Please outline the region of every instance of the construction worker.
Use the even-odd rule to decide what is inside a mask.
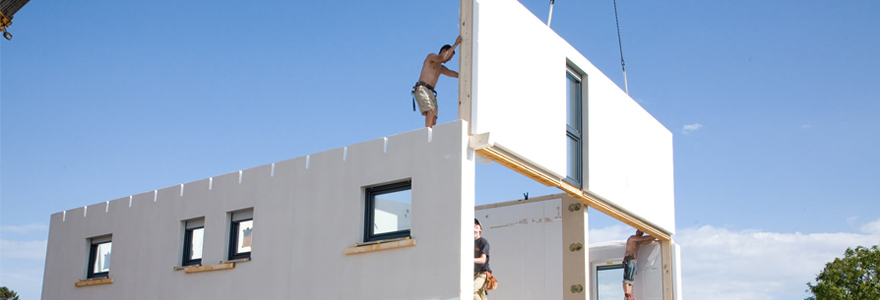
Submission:
[[[455,78],[458,78],[458,73],[447,68],[443,64],[449,61],[455,54],[455,49],[460,43],[462,39],[459,35],[453,46],[447,45],[442,46],[438,54],[430,53],[424,61],[419,80],[412,90],[414,102],[418,103],[419,110],[425,117],[425,127],[431,127],[436,124],[438,107],[436,97],[436,91],[434,90],[440,74]]]
[[[485,238],[481,237],[482,228],[480,222],[475,217],[474,234],[475,241],[474,262],[474,300],[487,300],[486,286],[488,277],[491,270],[489,267],[489,251],[490,247],[488,242]]]
[[[644,234],[641,230],[637,230],[635,234],[629,237],[626,242],[625,254],[623,263],[624,269],[623,289],[625,294],[625,300],[635,300],[632,295],[632,285],[636,272],[637,265],[636,264],[636,258],[641,245],[650,243],[656,240],[656,238]]]

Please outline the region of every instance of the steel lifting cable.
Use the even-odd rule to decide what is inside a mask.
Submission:
[[[619,22],[617,7],[616,0],[613,0],[614,3],[615,19],[617,27],[617,30],[619,45],[621,60],[621,65],[624,77],[625,86],[625,90],[628,96],[628,86],[625,67],[625,62],[623,54],[622,45]]]

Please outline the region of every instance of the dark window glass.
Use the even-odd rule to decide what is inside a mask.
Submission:
[[[91,244],[90,250],[88,278],[100,278],[109,276],[112,247],[112,243],[110,240]]]
[[[368,188],[367,187],[366,193],[365,242],[405,237],[410,237],[411,213],[412,198],[411,193],[411,181],[398,183]]]
[[[567,115],[566,119],[567,123],[566,129],[567,137],[567,163],[566,161],[567,168],[566,181],[578,187],[583,187],[583,162],[582,111],[582,81],[569,70],[566,74],[566,101]]]
[[[250,258],[253,233],[253,219],[245,219],[245,220],[232,221],[230,251],[229,259],[232,260],[237,259]]]
[[[204,227],[199,227],[195,228],[186,229],[184,249],[184,259],[183,264],[184,266],[201,264],[204,236]]]

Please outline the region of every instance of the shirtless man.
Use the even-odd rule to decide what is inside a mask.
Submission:
[[[635,300],[632,295],[632,284],[634,281],[634,277],[636,273],[636,258],[641,245],[650,243],[656,240],[656,238],[646,235],[641,231],[637,230],[635,235],[630,236],[626,241],[626,245],[624,261],[624,273],[623,288],[625,295],[625,300]]]
[[[447,45],[442,46],[438,54],[430,53],[426,58],[423,63],[419,80],[413,88],[412,92],[415,100],[418,104],[421,114],[425,116],[425,127],[431,127],[436,124],[438,107],[434,88],[436,85],[440,74],[455,78],[458,78],[458,73],[447,68],[443,64],[449,61],[455,53],[455,49],[463,39],[459,36],[456,40],[453,46]]]

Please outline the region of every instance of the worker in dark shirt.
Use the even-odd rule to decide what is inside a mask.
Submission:
[[[490,247],[488,241],[481,236],[482,227],[479,221],[475,217],[474,236],[475,240],[474,261],[474,300],[487,300],[486,291],[486,286],[488,275],[491,271],[489,264],[489,251]]]

